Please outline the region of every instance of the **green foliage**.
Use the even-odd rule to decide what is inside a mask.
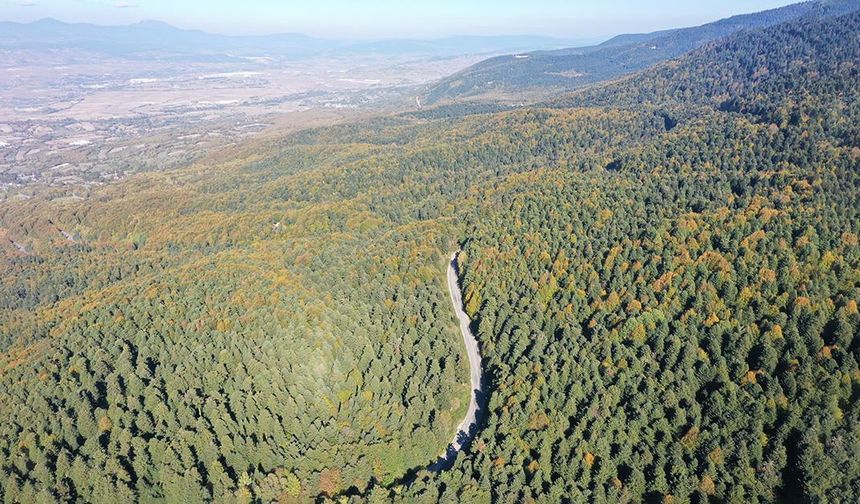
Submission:
[[[428,89],[425,100],[429,103],[448,102],[454,99],[482,99],[498,96],[520,101],[522,96],[546,96],[609,81],[681,56],[690,51],[744,30],[753,30],[807,17],[825,17],[842,15],[859,9],[856,0],[821,0],[797,3],[761,12],[736,16],[695,27],[668,30],[645,34],[620,35],[596,46],[534,52],[523,55],[500,56],[483,61],[436,83]],[[425,116],[449,116],[489,108],[483,103],[465,104],[455,102],[420,113]]]
[[[317,499],[383,502],[765,502],[795,498],[823,502],[855,502],[860,474],[860,339],[860,155],[856,33],[860,33],[860,14],[831,20],[813,19],[739,36],[634,79],[566,98],[567,108],[396,117],[309,131],[254,146],[215,166],[141,175],[97,190],[87,201],[7,200],[0,205],[0,269],[0,490],[6,502],[71,501],[94,502],[305,502]],[[445,261],[459,244],[465,301],[476,326],[490,385],[484,426],[450,471],[401,479],[434,460],[447,445],[466,403],[467,368],[444,281]],[[768,73],[750,71],[764,61]]]

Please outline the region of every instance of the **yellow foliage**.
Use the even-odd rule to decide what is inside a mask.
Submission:
[[[596,456],[590,452],[586,452],[584,455],[583,459],[587,467],[590,468],[593,466],[596,460]]]
[[[829,270],[832,266],[838,259],[836,255],[833,251],[829,250],[822,255],[821,261],[821,268],[824,270]]]
[[[709,317],[705,320],[704,325],[709,328],[721,321],[720,320],[716,313],[711,313]]]
[[[633,330],[631,333],[631,339],[639,343],[643,343],[646,339],[646,332],[645,327],[643,323],[639,323]]]
[[[741,246],[747,248],[754,250],[757,246],[760,241],[766,238],[766,233],[762,230],[757,230],[757,231],[748,236],[741,241]]]
[[[718,464],[722,464],[724,460],[723,452],[721,447],[717,447],[709,453],[708,457],[713,463]]]
[[[147,288],[144,294],[146,298],[146,299],[151,300],[155,298],[157,296],[158,292],[158,288],[155,284]]]
[[[807,180],[803,179],[802,180],[796,181],[793,186],[794,191],[798,193],[804,195],[809,195],[812,191],[812,186]]]
[[[611,249],[604,262],[604,270],[610,270],[614,265],[615,261],[617,257],[621,252],[623,250],[621,246],[616,246]]]
[[[716,493],[715,483],[711,477],[707,475],[704,475],[701,480],[699,486],[700,491],[701,491],[707,495],[712,496]]]
[[[614,311],[620,304],[621,300],[617,293],[613,291],[609,295],[606,300],[604,308],[608,311]]]
[[[697,426],[693,426],[683,436],[680,441],[682,445],[685,449],[691,450],[694,448],[697,442],[700,432],[699,428]]]
[[[827,346],[824,346],[821,351],[821,356],[827,359],[833,358],[832,357],[832,352],[838,348],[838,345],[831,345]]]
[[[741,383],[744,384],[756,384],[758,375],[762,374],[762,370],[749,370],[744,376]]]
[[[672,280],[675,275],[674,271],[669,271],[665,273],[652,284],[652,288],[655,293],[664,290],[664,288],[670,284]]]
[[[344,403],[351,397],[351,391],[346,389],[345,389],[338,392],[337,395],[339,402]]]
[[[105,415],[100,417],[98,423],[98,427],[100,432],[109,432],[112,428],[112,420],[107,416]]]
[[[465,293],[466,311],[470,318],[474,318],[475,315],[480,308],[482,301],[480,293],[474,286],[474,284],[469,284]]]
[[[772,328],[770,332],[772,338],[775,339],[782,339],[783,337],[783,331],[781,325],[777,324],[775,324]]]
[[[720,252],[712,251],[707,251],[700,256],[696,262],[699,264],[706,264],[712,271],[723,272],[731,272],[731,265]]]

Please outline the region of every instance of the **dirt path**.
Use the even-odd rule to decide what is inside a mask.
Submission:
[[[479,414],[483,409],[478,407],[483,397],[481,359],[478,344],[470,328],[471,321],[465,312],[458,280],[458,264],[457,259],[460,252],[455,252],[451,257],[447,273],[447,279],[451,301],[457,317],[466,348],[470,369],[471,387],[472,391],[468,409],[465,417],[460,424],[454,439],[445,453],[433,464],[428,468],[432,471],[441,471],[451,466],[458,452],[474,438],[476,432]]]

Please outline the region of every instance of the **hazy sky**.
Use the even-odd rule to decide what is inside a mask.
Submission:
[[[181,27],[233,34],[299,32],[317,36],[349,38],[405,37],[425,37],[458,34],[542,34],[580,38],[699,24],[731,15],[762,10],[795,2],[775,0],[730,0],[708,1],[674,0],[652,1],[632,0],[281,0],[0,0],[0,20],[30,21],[45,17],[100,24],[125,24],[147,19],[162,20]]]

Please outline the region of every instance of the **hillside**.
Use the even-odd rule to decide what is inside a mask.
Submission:
[[[855,0],[827,0],[801,3],[758,13],[736,16],[696,27],[656,32],[651,34],[621,35],[597,46],[528,53],[491,58],[455,74],[431,86],[426,93],[426,103],[434,103],[464,99],[491,99],[500,97],[520,100],[546,96],[617,78],[680,56],[709,42],[723,38],[739,31],[767,27],[805,16],[831,16],[843,14],[860,8],[860,3]]]
[[[860,447],[860,314],[857,309],[860,292],[860,174],[860,141],[855,128],[860,112],[858,76],[860,13],[828,20],[808,19],[741,35],[624,82],[572,95],[562,104],[640,113],[644,107],[668,118],[664,133],[601,157],[577,157],[584,173],[550,167],[513,178],[486,194],[465,235],[464,292],[476,322],[488,373],[495,376],[488,420],[471,456],[440,482],[428,478],[410,491],[430,503],[458,488],[457,498],[474,501],[671,502],[839,502],[856,500],[860,470],[852,456]],[[726,94],[737,98],[725,107]]]
[[[737,35],[625,80],[575,93],[545,106],[502,111],[479,107],[461,118],[431,111],[312,130],[240,146],[218,158],[181,169],[141,175],[96,189],[86,200],[60,198],[54,189],[0,195],[0,492],[9,502],[314,502],[854,502],[860,477],[860,171],[859,12],[837,17],[813,16]],[[468,367],[444,277],[450,253],[458,249],[463,302],[479,342],[488,397],[476,438],[443,473],[425,470],[448,445],[468,402]]]

